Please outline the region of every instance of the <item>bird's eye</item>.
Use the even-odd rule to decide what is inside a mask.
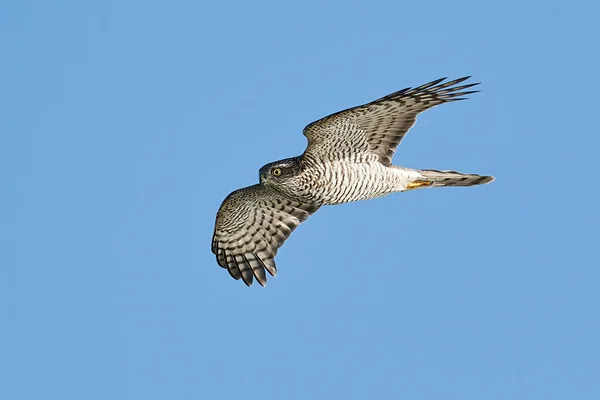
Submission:
[[[279,168],[275,168],[271,171],[273,176],[277,177],[281,175],[281,169]]]

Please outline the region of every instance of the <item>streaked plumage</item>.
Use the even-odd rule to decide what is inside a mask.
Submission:
[[[464,99],[463,96],[476,92],[466,90],[478,84],[458,85],[470,77],[447,82],[443,78],[413,89],[407,88],[366,104],[335,113],[306,126],[303,133],[308,139],[308,146],[303,155],[267,164],[259,170],[261,183],[232,192],[223,202],[217,214],[212,244],[212,250],[220,266],[227,269],[233,278],[243,280],[249,287],[255,278],[262,286],[266,285],[266,271],[274,277],[277,271],[274,259],[278,250],[296,227],[322,206],[374,198],[397,192],[423,187],[470,186],[492,182],[494,177],[447,171],[411,169],[392,165],[391,160],[398,145],[415,122],[418,114],[440,104]]]

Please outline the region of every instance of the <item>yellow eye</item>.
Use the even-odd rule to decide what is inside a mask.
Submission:
[[[275,168],[271,171],[273,176],[277,177],[281,175],[281,169],[279,168]]]

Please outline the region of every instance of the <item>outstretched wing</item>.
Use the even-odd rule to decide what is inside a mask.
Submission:
[[[266,269],[274,278],[277,271],[274,259],[278,250],[298,225],[304,221],[317,210],[318,206],[305,204],[288,198],[265,186],[258,184],[232,192],[223,202],[217,214],[214,233],[212,241],[212,252],[216,255],[217,263],[222,267],[227,269],[231,276],[237,280],[242,279],[246,285],[251,286],[254,277],[261,286],[266,286]]]
[[[392,157],[398,145],[415,122],[418,114],[440,104],[464,99],[462,96],[477,92],[464,90],[479,83],[457,85],[471,77],[465,77],[443,83],[446,78],[442,78],[413,89],[407,88],[391,94],[369,103],[332,114],[306,126],[303,132],[308,139],[308,145],[305,154],[312,158],[330,160],[343,160],[356,161],[370,158],[390,167]]]

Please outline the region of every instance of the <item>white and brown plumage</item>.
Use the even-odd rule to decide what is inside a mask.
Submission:
[[[260,170],[260,183],[233,192],[224,200],[217,214],[212,244],[212,250],[220,266],[227,269],[232,277],[250,286],[255,278],[262,287],[266,285],[266,271],[274,277],[277,271],[274,259],[279,249],[295,228],[323,205],[332,205],[379,197],[389,194],[423,187],[470,186],[492,182],[494,177],[460,173],[453,171],[417,170],[392,165],[391,160],[398,145],[415,122],[418,114],[440,104],[464,99],[464,96],[476,92],[465,90],[479,83],[458,85],[470,77],[466,77],[447,82],[442,78],[413,89],[407,88],[360,106],[341,111],[309,124],[303,132],[308,139],[308,147],[301,156],[282,160],[265,165]]]

